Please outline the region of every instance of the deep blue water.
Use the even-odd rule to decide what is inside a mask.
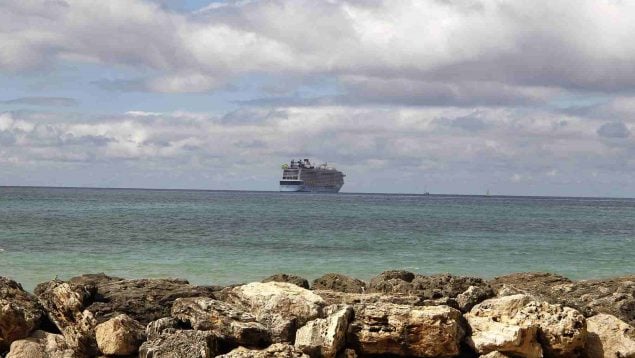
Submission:
[[[38,283],[58,276],[64,278],[83,273],[100,272],[127,277],[182,277],[199,284],[223,284],[256,280],[277,272],[296,273],[311,279],[327,272],[340,272],[366,279],[386,269],[401,268],[423,273],[447,272],[488,277],[519,271],[552,271],[577,279],[602,277],[635,273],[635,199],[621,199],[390,195],[378,194],[305,194],[265,192],[0,187],[0,275],[13,277],[30,290]]]

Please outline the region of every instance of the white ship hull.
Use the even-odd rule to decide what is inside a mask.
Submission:
[[[315,187],[303,185],[280,185],[280,192],[304,192],[327,193],[338,193],[342,186],[334,187]]]

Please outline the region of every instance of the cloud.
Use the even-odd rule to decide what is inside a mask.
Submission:
[[[94,79],[106,87],[161,92],[202,92],[216,89],[252,74],[311,76],[331,76],[340,80],[345,91],[345,100],[357,103],[463,105],[535,104],[545,100],[545,95],[555,90],[623,93],[631,91],[635,82],[632,64],[635,59],[635,47],[630,40],[635,30],[635,4],[627,1],[568,0],[531,2],[409,0],[373,1],[236,1],[216,3],[193,13],[175,12],[157,3],[139,0],[114,0],[98,3],[82,0],[54,1],[25,1],[9,0],[0,4],[0,40],[4,44],[0,59],[0,69],[9,72],[48,68],[62,62],[84,62],[135,69],[144,80],[123,79],[112,82]]]
[[[62,107],[70,107],[78,105],[78,101],[72,98],[62,97],[22,97],[9,100],[1,101],[0,100],[0,104],[15,105],[45,106]]]
[[[606,123],[601,126],[597,129],[597,134],[602,137],[611,138],[628,138],[631,133],[627,126],[621,122],[612,122],[610,123]]]

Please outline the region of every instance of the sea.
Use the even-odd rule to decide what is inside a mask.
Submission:
[[[337,272],[367,280],[387,269],[403,269],[424,274],[446,273],[490,277],[521,271],[549,271],[575,279],[599,278],[635,273],[635,199],[595,198],[368,194],[326,194],[230,191],[110,189],[24,187],[0,187],[0,275],[15,279],[30,291],[37,283],[57,278],[64,279],[85,273],[103,273],[124,278],[163,277],[185,278],[195,284],[218,285],[256,281],[275,273],[290,273],[313,279],[329,272]]]

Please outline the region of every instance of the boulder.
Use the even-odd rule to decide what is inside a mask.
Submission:
[[[6,355],[6,358],[76,358],[73,351],[67,345],[62,335],[49,333],[37,329],[29,338],[15,341],[11,344],[10,352]]]
[[[548,273],[517,273],[495,278],[489,282],[499,294],[515,294],[520,293],[529,294],[547,302],[575,308],[587,317],[593,316],[599,313],[611,314],[635,327],[635,275],[626,276],[615,278],[594,280],[572,281],[565,277]]]
[[[428,357],[451,357],[459,354],[461,342],[465,334],[460,311],[446,306],[415,307],[388,303],[381,304],[360,304],[354,306],[355,317],[349,326],[347,338],[347,344],[363,356],[368,355],[389,354],[401,356]]]
[[[171,317],[165,317],[154,321],[150,322],[146,327],[145,333],[148,340],[150,340],[158,337],[165,332],[168,333],[173,333],[180,328],[179,321]]]
[[[346,306],[341,308],[324,319],[318,319],[310,321],[296,332],[295,346],[312,357],[335,358],[337,352],[344,348],[346,341],[346,334],[348,326],[353,314],[353,310],[351,306]]]
[[[309,282],[305,278],[298,276],[289,274],[279,273],[268,277],[261,281],[261,282],[265,283],[270,282],[286,282],[291,283],[306,289],[309,289]]]
[[[396,294],[370,293],[348,293],[326,290],[314,290],[313,292],[322,297],[326,305],[352,305],[360,303],[391,303],[418,306],[426,305],[426,300],[422,300],[420,297],[412,295],[394,293]]]
[[[144,342],[139,349],[139,358],[209,358],[218,355],[217,338],[212,332],[207,331],[185,330],[176,330],[173,332],[165,332],[159,336]]]
[[[229,353],[218,356],[218,358],[308,358],[310,357],[292,345],[278,343],[272,345],[265,349],[259,350],[249,349],[244,347],[240,347],[231,351]]]
[[[493,290],[490,288],[486,288],[478,286],[471,286],[465,291],[456,296],[456,300],[458,309],[465,313],[469,312],[475,305],[493,296]]]
[[[178,320],[189,324],[193,329],[211,331],[225,340],[227,345],[234,346],[265,347],[271,342],[271,335],[268,329],[262,324],[256,321],[256,317],[252,314],[243,310],[239,307],[228,303],[204,297],[198,298],[181,298],[176,300],[172,308],[172,316]]]
[[[321,297],[310,291],[290,283],[274,282],[266,283],[252,283],[235,287],[225,291],[224,295],[227,302],[235,305],[255,315],[257,321],[265,325],[272,333],[272,339],[274,343],[294,341],[296,329],[311,320],[322,317],[323,313],[324,301]]]
[[[47,313],[49,318],[57,327],[63,335],[70,348],[76,351],[78,355],[93,356],[97,354],[97,346],[94,334],[94,329],[97,324],[96,320],[91,312],[85,309],[90,303],[95,293],[95,286],[87,286],[80,284],[73,284],[55,280],[37,285],[35,292]]]
[[[338,353],[339,354],[335,357],[340,358],[357,358],[358,356],[354,350],[352,349],[345,349]]]
[[[35,293],[51,320],[63,334],[70,346],[80,354],[93,355],[97,353],[97,347],[94,330],[96,325],[123,313],[145,325],[152,321],[162,317],[169,316],[172,302],[179,297],[210,296],[219,288],[194,286],[184,280],[172,279],[153,279],[123,280],[101,274],[85,275],[73,278],[66,282],[55,280],[39,284],[35,289]]]
[[[466,303],[470,303],[475,300],[488,298],[495,294],[487,282],[480,278],[457,276],[446,274],[430,275],[430,276],[414,274],[406,271],[387,271],[372,279],[369,286],[368,291],[391,294],[398,293],[402,294],[415,295],[423,299],[430,300],[436,300],[444,298],[449,299],[455,299],[461,294],[470,296]],[[470,287],[474,287],[471,291],[466,293]]]
[[[97,344],[99,349],[103,354],[120,356],[129,355],[137,352],[140,345],[146,340],[145,328],[137,321],[124,314],[121,314],[111,319],[96,326],[95,331]]]
[[[625,358],[635,358],[635,327],[629,325],[623,321],[611,315],[603,314],[599,314],[587,319],[587,323],[588,335],[586,344],[587,358],[612,358],[616,357]]]
[[[535,302],[532,296],[522,295],[514,295],[487,300],[477,305],[465,316],[471,329],[471,334],[467,340],[468,344],[481,354],[487,354],[494,351],[525,357],[556,357],[575,357],[582,353],[586,336],[586,323],[584,317],[576,310],[558,305],[551,305],[545,302]]]
[[[366,288],[366,284],[364,281],[344,275],[336,273],[327,273],[313,281],[312,288],[314,290],[329,290],[350,293],[363,293]]]
[[[512,356],[507,355],[497,351],[495,351],[482,356],[481,354],[480,358],[509,358]]]
[[[35,297],[24,290],[20,284],[10,279],[0,276],[0,353],[8,350],[11,343],[17,340],[28,337],[40,324],[44,314],[40,305]]]

